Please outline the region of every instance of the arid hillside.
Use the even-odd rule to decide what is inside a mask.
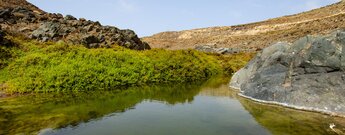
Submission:
[[[327,33],[332,30],[345,28],[345,2],[339,2],[328,6],[313,10],[293,15],[276,18],[260,22],[242,25],[221,27],[214,27],[197,29],[174,32],[162,32],[149,37],[144,37],[143,40],[149,43],[152,48],[182,49],[194,48],[199,45],[214,45],[217,47],[238,48],[245,49],[261,49],[273,43],[280,41],[286,41],[290,42],[309,34],[320,34]]]
[[[43,42],[52,41],[56,42],[59,41],[63,41],[74,44],[81,44],[88,48],[100,48],[98,47],[108,48],[117,45],[136,50],[143,50],[150,49],[148,44],[140,40],[134,31],[126,29],[122,29],[112,26],[105,26],[97,21],[93,21],[82,18],[77,19],[71,15],[64,15],[57,13],[47,13],[25,0],[0,0],[0,28],[8,33],[16,36],[20,35],[27,38],[38,40]]]
[[[11,8],[22,7],[27,8],[35,12],[40,13],[44,13],[44,11],[43,11],[34,5],[30,3],[25,0],[0,0],[0,8]]]

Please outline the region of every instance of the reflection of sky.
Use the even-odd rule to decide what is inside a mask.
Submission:
[[[164,31],[171,31],[204,27],[217,26],[226,26],[246,23],[258,21],[279,16],[297,13],[333,3],[340,0],[168,0],[86,0],[28,0],[42,9],[49,12],[56,12],[64,14],[71,14],[77,17],[83,17],[87,19],[99,21],[103,24],[116,26],[123,29],[128,28],[135,30],[139,36],[145,36]]]

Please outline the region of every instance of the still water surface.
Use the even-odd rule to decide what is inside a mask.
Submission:
[[[190,84],[180,84],[130,88],[122,90],[57,94],[39,94],[19,97],[0,99],[0,134],[15,134],[19,133],[65,135],[93,135],[97,134],[132,135],[213,135],[268,135],[272,134],[279,135],[299,135],[308,134],[312,135],[333,134],[340,134],[345,133],[345,120],[341,118],[332,117],[315,113],[299,111],[275,106],[270,106],[257,103],[242,98],[237,96],[237,91],[229,89],[227,85],[228,79],[224,78],[215,78],[206,82],[202,82]],[[332,130],[329,124],[334,124],[335,128]]]

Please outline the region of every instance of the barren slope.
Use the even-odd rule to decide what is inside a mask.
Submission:
[[[0,0],[0,8],[13,8],[20,7],[18,6],[24,7],[39,13],[44,13],[44,11],[43,11],[34,5],[30,3],[25,0]]]
[[[150,37],[144,37],[143,40],[149,43],[152,48],[182,49],[193,48],[197,45],[214,44],[218,47],[243,48],[244,49],[261,49],[277,41],[292,41],[309,34],[320,34],[329,32],[331,30],[345,28],[344,17],[345,19],[345,2],[340,2],[328,6],[294,15],[286,16],[255,23],[234,26],[218,27],[214,27],[174,32],[164,32],[156,34]]]

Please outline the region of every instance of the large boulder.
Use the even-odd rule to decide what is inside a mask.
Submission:
[[[61,30],[61,25],[59,23],[55,22],[43,22],[40,27],[34,31],[32,33],[30,37],[36,39],[40,40],[44,42],[51,40],[56,39],[61,36],[59,32],[60,28]]]
[[[88,48],[95,48],[99,47],[100,40],[95,36],[93,35],[88,35],[84,36],[81,40],[82,44],[83,44]]]
[[[266,48],[260,53],[245,67],[236,73],[234,75],[230,83],[230,86],[241,90],[241,94],[244,96],[261,101],[275,103],[300,109],[311,110],[345,116],[345,31],[338,31],[326,36],[308,36],[301,39],[292,44],[286,43],[278,43]]]

